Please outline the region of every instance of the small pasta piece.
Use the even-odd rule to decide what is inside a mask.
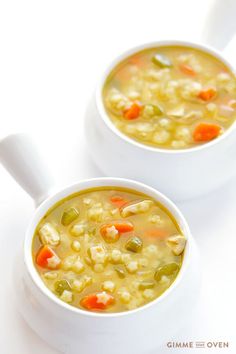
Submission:
[[[186,142],[187,143],[191,142],[192,140],[192,136],[191,132],[189,128],[184,126],[181,126],[176,129],[175,137],[179,140],[182,140]]]
[[[84,268],[85,268],[84,265],[81,260],[79,256],[74,263],[71,269],[76,273],[80,273],[83,272]]]
[[[126,304],[128,304],[131,300],[132,297],[129,291],[125,289],[121,289],[118,291],[118,295],[121,301],[122,302]]]
[[[58,257],[59,256],[54,255],[56,256],[54,256],[50,258],[49,257],[47,262],[48,264],[48,268],[53,269],[57,269],[61,261],[60,260]]]
[[[41,267],[43,268],[54,269],[58,269],[61,263],[61,260],[56,253],[50,246],[46,245],[44,245],[39,249],[37,254],[36,257],[36,264]]]
[[[160,127],[165,129],[166,130],[172,130],[173,126],[173,122],[168,118],[161,118],[160,120],[159,118],[158,124]]]
[[[129,102],[129,100],[124,96],[126,95],[121,94],[118,90],[115,90],[111,91],[108,97],[108,104],[110,108],[116,111],[121,111],[126,107]]]
[[[219,83],[226,83],[230,81],[231,79],[231,77],[228,73],[222,72],[218,74],[216,78]]]
[[[92,277],[85,275],[82,278],[78,279],[74,279],[72,283],[72,287],[75,291],[80,293],[81,292],[88,286],[92,284]]]
[[[136,261],[131,261],[125,265],[128,272],[131,273],[135,273],[138,269],[138,262]]]
[[[143,296],[146,300],[150,300],[154,298],[155,297],[155,293],[153,289],[145,289],[143,292]]]
[[[185,98],[189,98],[196,97],[200,92],[202,88],[202,85],[198,82],[189,82],[186,86],[185,84],[185,88],[183,92],[183,97]]]
[[[108,225],[107,227],[103,228],[101,233],[103,237],[106,242],[115,242],[119,239],[120,235],[119,232],[114,225]]]
[[[102,284],[102,289],[109,292],[113,293],[115,289],[115,283],[112,281],[104,281]]]
[[[83,198],[83,203],[87,206],[91,205],[93,200],[90,198]]]
[[[62,269],[66,270],[70,270],[75,262],[77,258],[77,256],[75,255],[71,255],[66,257],[65,257],[62,262],[61,267]]]
[[[143,254],[148,255],[146,256],[154,255],[158,255],[159,252],[158,249],[157,245],[151,244],[147,246],[143,249]]]
[[[104,265],[102,264],[95,264],[93,269],[95,269],[93,270],[97,273],[102,273],[104,270]]]
[[[85,285],[87,286],[91,284],[92,284],[93,280],[91,276],[86,275],[85,274],[82,278]]]
[[[83,221],[82,223],[80,223],[73,225],[71,229],[70,228],[70,233],[74,236],[76,237],[84,235],[84,234],[86,230],[86,225]]]
[[[131,261],[131,255],[127,253],[123,253],[122,255],[121,253],[121,262],[124,263],[129,263],[127,262]]]
[[[117,208],[110,210],[110,214],[113,216],[120,214],[119,213],[119,209]]]
[[[61,300],[65,302],[70,303],[73,301],[73,294],[72,292],[68,290],[64,290],[61,296],[60,297]]]
[[[103,245],[98,245],[90,247],[89,252],[90,257],[93,263],[98,264],[104,264],[106,262],[107,258],[107,253]]]
[[[140,258],[138,261],[138,265],[142,268],[144,268],[148,266],[149,262],[147,258]]]
[[[127,97],[131,100],[139,100],[140,98],[140,93],[137,91],[131,90],[133,91],[128,92]]]
[[[113,279],[113,277],[116,273],[116,271],[112,269],[108,269],[104,271],[104,276],[111,278],[112,277]]]
[[[49,223],[44,224],[39,230],[39,234],[41,242],[45,245],[57,246],[60,242],[60,234],[52,224],[48,222]]]
[[[47,279],[52,280],[56,279],[58,276],[58,272],[53,271],[49,271],[49,272],[44,273],[44,277]]]
[[[160,283],[166,285],[166,286],[169,285],[170,281],[170,278],[165,275],[164,274],[161,278]]]
[[[75,279],[72,284],[73,291],[74,290],[77,292],[82,292],[84,289],[85,288],[84,283],[82,280]]]
[[[155,132],[152,139],[153,141],[154,142],[158,144],[163,144],[167,143],[170,139],[170,137],[171,137],[169,132],[165,130],[160,130],[156,132]]]
[[[168,111],[167,114],[168,116],[176,118],[180,118],[184,116],[185,112],[185,109],[183,105],[179,106],[173,109]]]
[[[136,125],[137,124],[128,124],[126,125],[125,125],[124,129],[127,134],[129,134],[133,135],[137,132]]]
[[[136,123],[136,132],[140,134],[138,135],[147,134],[153,132],[155,128],[154,124],[149,123],[145,122]]]
[[[186,243],[186,238],[182,235],[171,235],[173,236],[169,236],[166,242],[168,247],[171,249],[174,254],[178,256],[179,255],[184,251]]]
[[[71,255],[64,258],[64,259],[62,263],[62,269],[67,270],[72,270],[77,273],[81,273],[84,269],[84,265],[81,261],[80,257],[76,255]]]
[[[121,216],[124,217],[128,217],[126,216],[142,213],[147,212],[153,204],[153,201],[149,200],[143,200],[143,201],[131,204],[122,208],[121,212]]]
[[[148,221],[155,224],[162,224],[163,222],[160,216],[161,215],[154,214],[156,215],[153,215],[149,216]]]
[[[111,252],[110,257],[110,261],[115,264],[119,263],[121,260],[121,256],[122,254],[120,250],[118,249],[113,249]]]
[[[217,110],[217,105],[215,103],[211,102],[206,105],[206,110],[207,108],[208,112],[215,113]]]
[[[79,241],[78,240],[74,240],[73,242],[72,240],[71,247],[74,251],[79,252],[81,249],[81,245]]]
[[[93,207],[88,210],[87,215],[87,216],[89,220],[97,222],[102,221],[104,212],[103,208],[99,206],[95,206],[95,204]]]

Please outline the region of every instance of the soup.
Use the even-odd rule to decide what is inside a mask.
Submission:
[[[137,308],[159,297],[165,290],[169,288],[177,276],[181,267],[186,240],[173,216],[158,202],[147,196],[132,190],[106,187],[86,190],[68,197],[51,208],[38,224],[33,238],[32,253],[35,266],[46,287],[56,295],[59,299],[76,307],[90,311],[111,312],[119,312]]]
[[[211,55],[195,48],[180,46],[166,46],[162,47],[147,49],[133,55],[120,62],[109,75],[104,85],[103,94],[104,105],[108,115],[115,126],[124,134],[140,143],[154,147],[170,149],[186,149],[204,144],[223,134],[233,123],[236,117],[236,79],[234,74],[228,69],[224,63]]]

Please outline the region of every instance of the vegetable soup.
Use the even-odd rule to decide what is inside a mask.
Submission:
[[[183,149],[198,146],[216,138],[225,132],[233,123],[236,117],[236,80],[235,76],[222,61],[201,50],[183,46],[163,46],[163,47],[147,49],[133,55],[120,62],[109,75],[105,83],[103,91],[103,98],[106,111],[114,124],[121,132],[140,143],[154,147],[170,149]]]
[[[76,307],[91,311],[110,312],[120,312],[137,308],[159,297],[165,290],[169,288],[177,276],[181,267],[186,241],[185,237],[175,219],[163,205],[148,196],[132,190],[116,187],[103,187],[86,190],[70,196],[53,206],[41,220],[38,225],[33,238],[32,253],[35,266],[46,287],[56,295],[59,299]]]

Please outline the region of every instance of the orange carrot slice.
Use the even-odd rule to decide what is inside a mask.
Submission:
[[[127,221],[128,222],[122,222],[124,221],[120,222],[115,222],[107,224],[102,225],[100,231],[103,236],[106,232],[107,228],[114,226],[119,233],[123,233],[130,232],[134,230],[134,227],[132,223]]]
[[[116,205],[116,207],[120,208],[121,207],[127,203],[128,201],[122,197],[117,195],[118,196],[112,196],[110,199],[111,202]]]
[[[130,120],[137,119],[139,116],[141,111],[141,107],[140,103],[136,102],[135,102],[130,105],[132,106],[130,106],[124,110],[123,115],[125,119]]]
[[[140,68],[144,67],[146,63],[144,58],[139,55],[135,55],[137,56],[133,56],[129,59],[129,63],[132,65],[134,65]]]
[[[205,101],[209,101],[210,100],[214,97],[215,97],[216,93],[216,90],[213,88],[207,88],[209,89],[205,89],[201,91],[200,92],[198,96],[201,99]]]
[[[187,75],[191,76],[195,76],[196,74],[196,73],[192,67],[186,64],[180,64],[179,67],[181,71],[182,72]]]
[[[81,301],[81,305],[88,310],[103,310],[114,303],[114,297],[111,295],[105,292],[101,292],[103,293],[98,293],[90,294],[84,297]]]
[[[145,233],[145,237],[151,237],[160,239],[164,239],[165,238],[169,235],[167,231],[159,228],[152,228],[148,230]]]
[[[134,230],[134,227],[132,223],[127,221],[128,222],[117,222],[113,224],[117,230],[121,233],[123,233],[130,232]]]
[[[219,135],[221,128],[219,125],[213,124],[203,123],[199,123],[201,124],[197,125],[193,133],[193,137],[196,142],[200,142],[209,141],[215,138]]]
[[[60,262],[60,260],[56,253],[48,246],[46,245],[42,247],[41,247],[36,257],[36,264],[44,268],[55,269],[59,268]],[[55,259],[54,266],[50,265],[51,264],[47,262],[53,257],[55,257]]]

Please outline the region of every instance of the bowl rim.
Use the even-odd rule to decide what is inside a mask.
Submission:
[[[155,189],[143,183],[128,179],[122,178],[102,177],[83,180],[65,187],[46,199],[37,209],[27,229],[24,244],[24,262],[28,273],[31,279],[41,293],[54,304],[69,311],[69,313],[87,317],[104,318],[113,318],[131,316],[149,309],[150,308],[158,305],[171,295],[181,282],[190,262],[191,252],[194,241],[187,222],[184,216],[177,206],[167,197],[163,194]],[[49,290],[43,282],[33,263],[32,250],[32,242],[35,229],[41,219],[49,209],[59,201],[77,192],[96,187],[123,187],[146,194],[155,199],[170,211],[171,214],[175,219],[187,240],[182,265],[176,278],[169,288],[159,297],[144,305],[135,309],[121,312],[108,313],[104,313],[88,311],[78,308],[64,302],[58,298]]]
[[[211,141],[198,146],[182,149],[170,149],[148,146],[150,145],[143,144],[129,137],[123,133],[113,124],[106,111],[103,100],[103,90],[106,79],[112,70],[123,60],[134,54],[146,49],[149,49],[157,47],[176,46],[195,48],[211,55],[225,64],[228,69],[236,76],[236,72],[232,64],[216,49],[206,44],[203,44],[196,41],[192,41],[173,39],[166,39],[164,40],[160,40],[148,42],[141,44],[126,50],[111,61],[101,76],[95,91],[95,101],[99,114],[99,118],[103,120],[108,129],[121,140],[139,149],[143,149],[150,152],[167,154],[178,155],[193,153],[207,149],[213,148],[217,144],[222,143],[236,128],[236,123],[234,122],[222,135]]]

